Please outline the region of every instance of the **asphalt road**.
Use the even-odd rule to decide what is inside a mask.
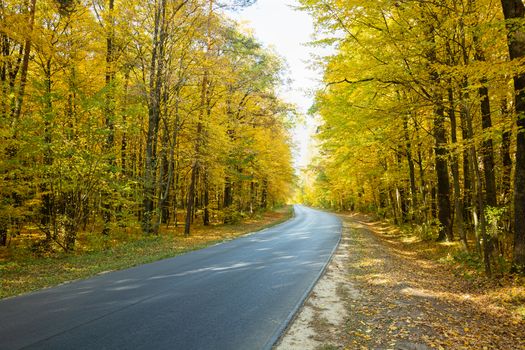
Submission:
[[[341,222],[333,215],[296,205],[294,218],[278,226],[228,242],[173,258],[120,271],[105,274],[86,280],[71,283],[29,294],[0,301],[0,349],[214,349],[270,349],[319,277],[340,239]]]

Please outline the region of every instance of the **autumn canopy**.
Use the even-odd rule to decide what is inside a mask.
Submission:
[[[18,1],[2,0],[0,4],[0,177],[0,244],[5,245],[20,233],[37,235],[35,240],[43,250],[74,250],[78,232],[88,231],[95,235],[111,235],[117,228],[139,224],[144,234],[157,234],[161,225],[185,223],[185,234],[190,235],[190,224],[197,220],[204,224],[236,221],[245,216],[283,203],[288,196],[293,173],[288,129],[291,124],[292,108],[277,97],[276,90],[283,80],[281,60],[223,15],[223,9],[249,5],[250,1],[133,1],[123,0],[67,1],[45,0]]]

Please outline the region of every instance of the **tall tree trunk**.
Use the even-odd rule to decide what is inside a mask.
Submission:
[[[170,113],[170,109],[168,105],[169,95],[169,90],[165,88],[162,94],[163,116],[162,120],[163,130],[161,140],[160,161],[161,160],[158,189],[158,219],[155,225],[154,231],[157,231],[162,223],[166,223],[169,218],[169,207],[168,203],[169,195],[172,183],[174,154],[174,142],[176,142],[176,129],[171,130],[168,121],[168,116]]]
[[[185,222],[184,233],[185,237],[190,235],[190,230],[194,211],[195,199],[195,191],[199,168],[198,160],[195,160],[192,167],[190,185],[188,190],[187,199],[186,217]]]
[[[513,264],[514,270],[525,273],[525,132],[525,73],[521,73],[514,76],[515,102],[517,117],[516,161],[515,166],[514,193],[514,245]],[[519,59],[525,56],[525,33],[521,26],[516,26],[515,22],[510,22],[514,19],[522,19],[525,14],[525,7],[522,0],[501,0],[502,5],[505,18],[507,21],[509,51],[511,60]]]
[[[254,213],[256,204],[255,205],[256,195],[256,183],[252,180],[250,182],[250,214],[252,214]],[[252,174],[252,178],[253,178],[253,172]]]
[[[111,152],[114,145],[114,129],[115,107],[115,102],[113,82],[115,77],[114,56],[114,38],[115,34],[114,25],[114,0],[108,0],[108,16],[106,44],[106,71],[105,75],[106,91],[105,120],[107,132],[106,147],[107,151]],[[110,163],[114,161],[111,153],[110,155]]]
[[[504,199],[503,202],[505,206],[510,202],[511,184],[512,160],[510,151],[511,145],[511,130],[505,130],[502,134],[501,156],[502,162],[502,183],[501,187],[503,194]]]
[[[462,243],[465,250],[468,250],[468,243],[466,233],[463,226],[463,203],[461,199],[459,165],[459,161],[457,153],[452,153],[451,158],[451,167],[453,179],[454,195],[455,223]],[[451,125],[451,141],[453,145],[457,145],[457,125],[453,89],[449,87],[448,92],[450,105],[449,108],[449,117]]]
[[[266,178],[264,180],[263,178],[261,197],[261,208],[265,210],[266,208],[267,210],[267,202],[268,186],[268,182]]]
[[[472,223],[472,216],[468,212],[474,207],[473,200],[473,181],[470,160],[470,147],[464,147],[462,156],[463,158],[463,206],[464,210],[463,217],[464,222],[468,224]],[[469,92],[468,79],[465,75],[462,80],[461,85],[461,105],[460,112],[462,136],[463,143],[470,139],[468,126],[471,122],[470,112],[467,105],[469,98]],[[470,54],[466,39],[465,30],[466,25],[462,16],[459,20],[459,39],[461,51],[461,57],[465,66],[470,65]],[[473,0],[469,0],[466,13],[472,13]],[[454,0],[453,3],[455,12],[459,12],[458,5],[458,1]],[[463,2],[461,1],[461,5],[463,6]]]
[[[4,217],[0,217],[0,246],[7,246],[8,232],[9,222],[8,224],[8,219]]]
[[[201,153],[201,147],[203,147],[204,135],[204,115],[209,116],[210,112],[210,106],[208,93],[209,75],[207,68],[205,68],[201,85],[200,108],[197,124],[197,131],[195,139],[195,160],[192,167],[190,187],[188,195],[188,203],[184,233],[186,236],[190,236],[190,228],[195,209],[196,209],[195,200],[195,195],[196,183],[199,171],[202,166],[200,163]],[[209,0],[209,5],[206,32],[206,58],[210,57],[212,44],[211,37],[211,21],[213,14],[213,0]]]
[[[490,257],[491,247],[486,227],[485,204],[485,200],[480,172],[477,160],[478,158],[475,145],[471,143],[468,147],[471,169],[472,167],[472,176],[474,189],[476,208],[473,212],[475,226],[477,226],[477,217],[479,217],[479,230],[481,231],[481,235],[478,234],[477,227],[475,227],[476,235],[477,239],[476,244],[478,248],[478,252],[482,255],[484,263],[486,275],[490,277],[491,273]],[[467,140],[472,140],[474,135],[473,132],[472,120],[466,100],[462,104],[462,116],[465,120],[465,123],[467,135]],[[468,97],[468,95],[464,93],[464,97]]]
[[[226,176],[225,178],[224,191],[223,205],[224,215],[224,223],[230,223],[232,220],[232,216],[230,212],[231,207],[233,203],[233,184],[230,177]]]
[[[464,221],[468,226],[472,224],[471,215],[469,215],[469,211],[472,210],[473,204],[473,199],[472,201],[473,193],[473,181],[471,177],[472,172],[468,147],[465,147],[462,153],[463,165],[463,217]],[[461,120],[462,139],[464,143],[469,140],[466,119],[468,116],[463,113],[463,107],[460,114]]]
[[[409,207],[407,201],[406,191],[405,184],[402,180],[398,183],[396,183],[394,187],[395,191],[395,197],[396,203],[398,210],[400,219],[400,223],[405,223],[408,221],[408,217]],[[397,168],[402,168],[402,162],[403,148],[400,144],[399,149],[396,153]]]
[[[398,208],[397,203],[395,196],[395,190],[391,189],[389,189],[388,192],[390,203],[390,207],[392,211],[392,215],[394,220],[394,224],[397,225],[401,224],[400,223],[398,212]]]
[[[179,114],[179,89],[177,89],[176,94],[174,110],[175,116],[172,127],[172,131],[170,131],[167,124],[164,132],[172,134],[172,138],[169,144],[169,161],[166,161],[166,170],[168,174],[164,190],[164,194],[161,201],[161,208],[162,222],[169,226],[170,204],[168,201],[170,189],[173,185],[174,190],[173,192],[174,204],[173,203],[175,218],[175,226],[177,226],[177,217],[176,219],[177,211],[177,194],[178,172],[178,165],[176,165],[178,154],[178,146],[179,140],[178,136],[180,119]],[[176,171],[175,179],[175,183],[173,184],[173,179]],[[166,115],[168,114],[167,109],[167,102],[166,105]]]
[[[203,204],[203,225],[205,226],[209,226],[210,224],[209,203],[209,174],[207,170],[207,168],[204,172],[204,183]]]
[[[491,243],[487,233],[487,227],[485,211],[485,206],[482,185],[481,177],[478,165],[474,160],[477,159],[476,151],[474,146],[470,146],[471,153],[473,167],[476,180],[476,193],[480,224],[481,236],[483,252],[483,257],[485,272],[488,277],[491,277],[491,265],[490,261],[491,249]]]
[[[166,16],[166,0],[161,0],[159,5],[155,10],[155,15],[153,39],[153,46],[150,69],[148,116],[148,127],[146,143],[146,153],[144,179],[143,217],[142,222],[142,226],[144,234],[149,234],[154,233],[154,226],[152,222],[154,214],[154,202],[156,183],[158,130],[160,119],[160,108],[162,85],[164,81],[164,60],[166,33],[165,34]]]
[[[159,178],[157,191],[158,195],[158,214],[157,221],[155,224],[154,231],[157,231],[161,224],[165,222],[165,218],[167,214],[166,209],[168,196],[171,183],[170,172],[171,165],[170,160],[168,158],[169,138],[170,130],[165,126],[161,138],[161,148],[159,152],[160,163],[159,170]],[[165,119],[163,124],[166,124]]]
[[[410,187],[411,195],[411,199],[412,203],[411,204],[412,208],[411,210],[413,214],[415,221],[419,223],[419,215],[417,214],[418,208],[417,191],[415,175],[415,169],[412,152],[412,146],[411,141],[409,136],[408,125],[408,116],[404,116],[403,123],[403,127],[404,131],[406,154],[409,170]]]
[[[448,170],[448,162],[447,160],[448,152],[446,148],[447,141],[444,122],[445,121],[444,112],[442,101],[438,101],[437,104],[434,119],[435,156],[435,161],[437,180],[437,192],[438,214],[438,219],[441,225],[438,238],[440,241],[446,238],[451,241],[453,240],[450,199],[450,184]]]
[[[120,148],[121,156],[121,171],[123,175],[128,175],[128,154],[127,156],[128,139],[126,129],[127,131],[127,110],[126,110],[128,102],[129,80],[129,69],[126,68],[124,80],[124,89],[123,94],[124,92],[123,101],[124,109],[122,113],[122,124],[124,129],[122,133],[121,144],[121,150]],[[130,172],[131,174],[134,172]]]
[[[175,161],[174,166],[175,179],[174,182],[173,203],[173,211],[174,223],[175,227],[178,227],[178,198],[181,197],[183,198],[183,195],[182,190],[179,196],[179,178],[180,176],[178,154],[178,140],[177,142],[177,152]]]
[[[493,142],[491,137],[484,137],[483,139],[481,153],[482,158],[485,184],[485,204],[493,207],[497,207],[497,198],[495,174],[495,168]],[[482,129],[485,131],[491,128],[492,126],[490,103],[488,87],[487,88],[488,81],[486,77],[482,76],[478,90],[478,94],[480,99]],[[482,49],[478,32],[474,30],[473,39],[475,52],[474,56],[477,62],[486,62],[485,55]],[[476,0],[469,0],[469,12],[475,11]]]
[[[208,80],[208,72],[204,72],[204,75],[202,79],[201,94],[201,110],[198,117],[196,134],[194,144],[195,150],[194,161],[191,170],[191,176],[190,187],[188,191],[188,195],[186,219],[184,232],[185,236],[190,236],[190,228],[196,207],[195,200],[196,184],[199,171],[202,165],[200,164],[201,152],[204,130],[203,119],[205,114],[203,110],[205,106],[206,100]]]
[[[36,0],[31,0],[31,3],[29,11],[29,30],[26,35],[26,39],[24,45],[24,51],[21,68],[20,74],[20,86],[16,103],[14,111],[14,119],[16,120],[20,118],[25,93],[25,89],[27,82],[27,75],[29,63],[30,54],[32,42],[32,34],[34,25],[36,8]]]
[[[492,207],[496,207],[497,205],[495,170],[494,151],[492,138],[484,138],[482,145],[482,154],[485,183],[485,198],[486,204]],[[492,126],[489,95],[487,85],[486,87],[487,81],[484,77],[481,82],[483,86],[478,89],[481,100],[481,112],[482,126],[483,130],[489,130]]]
[[[427,185],[424,167],[423,166],[422,145],[421,143],[418,143],[417,154],[417,159],[418,171],[420,180],[420,184],[422,203],[423,208],[420,210],[420,214],[421,220],[426,221],[424,220],[428,219],[429,213],[428,196]],[[416,121],[415,125],[416,129],[416,133],[419,133],[419,129]]]
[[[448,169],[448,157],[447,144],[443,98],[440,88],[440,75],[436,68],[431,65],[437,63],[437,58],[435,38],[435,28],[429,27],[429,33],[432,45],[426,54],[429,61],[430,76],[432,81],[435,85],[433,93],[433,102],[435,107],[434,114],[434,118],[433,133],[435,141],[435,146],[434,150],[435,156],[435,166],[437,178],[437,191],[438,219],[441,226],[439,232],[438,240],[441,241],[446,239],[453,240],[452,222],[450,206],[450,185]]]
[[[32,0],[27,10],[29,14],[28,32],[25,35],[25,40],[19,51],[22,55],[22,60],[15,63],[16,68],[11,65],[10,58],[11,54],[10,49],[10,39],[4,32],[0,33],[0,83],[2,87],[2,91],[0,95],[1,102],[1,107],[0,116],[7,120],[9,114],[11,117],[10,124],[12,125],[13,139],[17,139],[19,129],[16,124],[20,118],[25,92],[31,47],[36,7],[36,0]],[[7,245],[8,231],[11,219],[5,217],[0,217],[0,245],[3,246]],[[18,146],[14,143],[6,149],[5,156],[13,160],[18,152]],[[15,81],[19,71],[20,73],[20,83],[18,91],[15,91]],[[4,12],[4,5],[2,1],[0,4],[0,10],[3,15]],[[0,16],[0,23],[4,18],[4,16]],[[13,68],[18,73],[12,74]],[[10,99],[12,103],[10,107]]]
[[[1,114],[0,114],[3,118],[7,118],[9,114],[9,99],[8,97],[10,94],[8,87],[8,59],[10,55],[10,44],[8,36],[4,33],[0,31],[0,82],[2,89],[0,102]],[[4,11],[2,2],[0,2],[0,14]],[[0,17],[0,21],[4,19],[3,17]]]
[[[200,162],[201,154],[201,149],[203,141],[204,128],[203,121],[205,113],[204,110],[206,104],[207,98],[208,73],[206,70],[202,79],[201,92],[201,109],[198,117],[196,134],[194,144],[195,151],[193,166],[192,164],[190,187],[188,191],[188,195],[186,219],[184,232],[185,236],[190,236],[190,228],[196,207],[195,199],[196,185],[199,171],[202,166]]]
[[[114,0],[108,0],[108,22],[106,25],[107,34],[106,39],[106,70],[105,77],[106,89],[105,114],[106,118],[105,122],[107,135],[105,147],[105,151],[108,156],[109,173],[114,173],[115,160],[114,151],[114,129],[115,107],[114,88],[113,84],[115,75],[114,68],[114,54],[113,50],[114,38],[114,19],[113,15],[114,7]],[[111,191],[103,191],[102,195],[103,209],[103,215],[104,227],[102,233],[104,235],[109,235],[110,231],[111,213],[112,210],[110,202]]]
[[[50,242],[54,237],[54,235],[50,229],[54,220],[55,214],[54,202],[50,184],[48,183],[50,175],[49,172],[49,167],[53,164],[52,143],[51,133],[53,113],[52,86],[51,73],[51,60],[49,57],[44,68],[45,81],[44,102],[44,140],[45,146],[43,158],[44,158],[44,171],[42,184],[40,189],[43,193],[42,197],[41,218],[41,225],[46,228],[46,241]]]

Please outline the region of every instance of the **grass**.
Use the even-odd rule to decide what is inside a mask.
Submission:
[[[273,226],[288,220],[292,215],[293,211],[292,207],[288,206],[273,212],[269,212],[233,225],[198,226],[193,227],[191,237],[184,237],[182,227],[163,229],[159,235],[146,237],[133,230],[126,232],[119,232],[109,237],[99,237],[93,240],[93,235],[80,235],[78,239],[78,250],[69,254],[57,253],[46,256],[38,256],[22,245],[0,248],[0,273],[1,279],[0,298],[4,298],[17,295],[60,284],[69,281],[87,278],[104,272],[123,269],[179,255],[241,236],[245,234]]]

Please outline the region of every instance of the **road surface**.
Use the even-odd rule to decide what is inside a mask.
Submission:
[[[295,205],[295,217],[283,224],[228,242],[173,258],[120,271],[113,272],[29,294],[0,301],[0,349],[215,349],[270,349],[321,274],[340,238],[341,224],[338,218],[330,214]]]

